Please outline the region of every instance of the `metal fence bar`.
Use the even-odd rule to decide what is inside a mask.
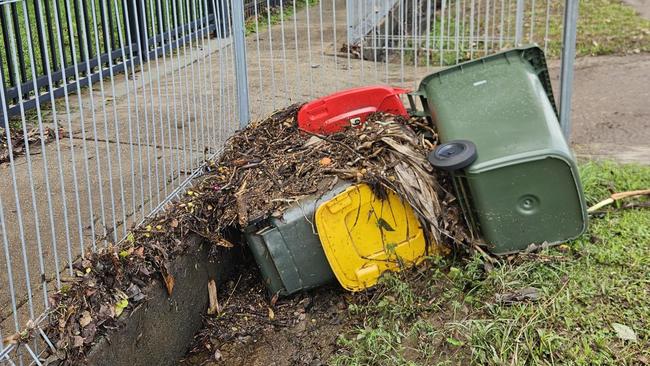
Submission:
[[[246,65],[245,35],[244,32],[244,22],[242,4],[240,1],[232,0],[233,15],[233,37],[235,53],[236,76],[237,88],[237,101],[239,117],[239,123],[241,128],[245,127],[249,122],[250,116],[248,94],[248,79]]]
[[[271,74],[271,86],[273,90],[276,90],[275,67],[273,48],[273,39],[271,25],[271,8],[270,1],[266,0],[266,4],[267,6],[266,10],[267,14],[267,28],[269,43],[269,51],[271,60],[270,64]],[[272,104],[275,105],[275,93],[271,92]],[[283,9],[281,9],[281,14],[283,13]]]
[[[95,100],[92,93],[93,88],[92,81],[88,85],[91,91],[90,96],[90,109],[92,113],[93,140],[95,147],[95,154],[96,172],[99,182],[103,182],[103,177],[99,149],[99,135],[97,131],[97,119],[95,113]],[[87,22],[85,11],[81,11],[81,21],[85,24],[92,22],[93,28],[94,42],[96,54],[100,53],[100,46],[97,28],[97,22],[94,2],[92,2],[91,19]],[[101,209],[101,214],[103,233],[102,235],[104,243],[107,244],[109,233],[109,229],[107,225],[103,188],[100,183],[98,186],[99,192],[99,205]],[[106,100],[104,89],[103,67],[98,67],[100,95],[101,100]],[[100,103],[106,129],[108,131],[108,126],[106,110],[106,104]],[[86,72],[91,74],[90,55],[86,54]],[[107,153],[103,154],[108,162],[108,166],[111,166],[110,155],[110,146]],[[110,198],[113,200],[113,182],[109,178],[110,184]],[[90,40],[91,36],[87,31],[82,35],[86,40]],[[116,211],[114,201],[110,207],[113,213]],[[113,225],[113,231],[115,231],[115,225]],[[112,177],[111,173],[108,177]]]
[[[55,235],[55,229],[52,210],[52,198],[49,175],[48,155],[45,148],[43,128],[42,122],[38,126],[43,162],[43,171],[45,179],[45,187],[51,232],[54,247],[56,248]],[[43,242],[42,244],[40,234],[37,237],[36,244],[38,252],[38,262],[40,283],[43,293],[43,305],[47,307],[47,283],[45,279],[45,262],[43,256]],[[24,20],[28,49],[28,53],[30,60],[30,68],[32,80],[35,80],[36,71],[34,47],[32,43],[32,37],[29,17],[25,17]],[[38,211],[35,190],[32,183],[31,191],[35,220],[38,216]],[[37,103],[36,107],[37,117],[40,122],[42,119],[42,113],[40,103]],[[24,138],[27,139],[27,131],[25,121],[23,120],[23,126]],[[22,2],[23,13],[28,14],[27,6],[26,2]],[[30,144],[25,139],[25,145]],[[42,48],[45,48],[43,43]],[[33,176],[31,176],[32,180],[33,183]]]
[[[19,226],[21,245],[21,251],[25,277],[26,293],[28,301],[29,317],[34,318],[35,317],[32,287],[24,228],[22,204],[20,203],[19,190],[16,177],[16,170],[15,166],[10,133],[11,131],[7,117],[5,117],[5,130],[7,138],[7,143],[13,183],[13,189],[17,215],[19,220]],[[14,36],[15,28],[7,27],[9,42],[8,47],[9,53],[13,55],[14,59],[14,63],[18,63],[17,56],[18,52],[16,48],[16,43],[19,38]],[[40,228],[36,206],[33,183],[30,188],[31,194],[34,219],[36,229],[35,232],[37,240],[40,243]],[[32,164],[30,154],[29,146],[25,147],[29,181],[33,182]],[[25,111],[21,107],[21,121],[23,134],[27,134],[25,123]],[[18,71],[14,68],[14,79],[21,80]],[[22,100],[22,93],[19,92],[19,104]],[[3,11],[8,12],[9,7],[3,6]],[[15,3],[11,3],[11,8],[15,11]],[[3,91],[3,101],[6,102]],[[16,84],[19,88],[21,84]]]
[[[515,38],[514,42],[516,46],[520,45],[522,41],[523,37],[524,15],[524,0],[516,0],[516,7],[515,30]]]
[[[565,0],[565,6],[564,19],[563,42],[561,61],[560,89],[560,123],[566,139],[569,141],[571,132],[571,102],[573,87],[574,60],[576,55],[576,38],[579,0]]]
[[[280,0],[279,10],[280,16],[281,40],[282,56],[283,72],[284,88],[285,92],[285,96],[289,101],[290,91],[288,82],[287,65],[287,57],[285,37],[285,14],[284,16],[285,11],[284,4],[283,0]]]
[[[52,199],[52,190],[50,186],[44,131],[42,123],[39,123],[39,132],[41,143],[41,152],[43,150],[44,170],[48,203],[48,209],[51,235],[52,249],[54,264],[54,270],[56,279],[57,289],[60,289],[61,283],[59,273],[60,266],[59,262]],[[50,103],[52,107],[52,114],[54,123],[55,143],[57,159],[58,174],[60,186],[61,200],[63,207],[63,218],[65,237],[66,242],[69,252],[71,245],[65,185],[63,174],[63,170],[61,146],[58,126],[58,121],[56,104],[54,100],[54,95],[50,94]],[[48,52],[42,52],[43,59],[43,63],[50,87],[53,88],[53,82],[49,57]],[[37,27],[41,35],[41,51],[48,48],[52,50],[50,47],[46,47],[43,27]],[[43,22],[42,13],[37,10],[35,14],[39,17],[35,20],[39,24]],[[47,304],[47,287],[44,285],[45,298],[44,303]],[[35,74],[37,73],[32,65],[32,79],[36,80]],[[40,3],[36,3],[36,9],[40,9]],[[40,113],[40,106],[38,106],[37,112]],[[44,267],[43,269],[42,276],[45,276]]]
[[[310,0],[305,0],[305,9],[307,28],[307,44],[308,60],[309,82],[309,94],[312,98],[314,96],[314,92],[313,85],[314,87],[313,69],[312,52],[311,31],[310,18],[309,14],[310,10]],[[297,19],[297,14],[295,14],[293,19]],[[297,0],[294,0],[294,4],[295,4]]]

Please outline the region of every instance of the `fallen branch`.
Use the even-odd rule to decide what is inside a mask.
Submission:
[[[646,189],[644,190],[638,190],[625,192],[615,193],[608,198],[588,208],[587,213],[593,213],[601,208],[611,204],[619,200],[646,195],[650,195],[650,189]]]

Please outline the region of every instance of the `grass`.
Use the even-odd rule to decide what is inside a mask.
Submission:
[[[67,0],[55,0],[58,8],[61,42],[66,63],[69,67],[73,62],[71,42],[75,45],[75,55],[77,62],[83,64],[85,49],[91,59],[106,52],[108,48],[106,39],[112,37],[111,51],[119,50],[120,38],[119,29],[124,44],[128,43],[127,26],[125,22],[125,10],[123,1],[101,0],[74,2]],[[16,2],[2,8],[7,23],[6,28],[11,30],[5,35],[5,29],[0,26],[0,39],[4,40],[5,36],[16,39],[11,48],[18,49],[24,58],[25,66],[25,80],[31,80],[31,66],[34,65],[37,76],[45,75],[45,63],[42,58],[42,50],[39,41],[41,33],[40,24],[43,28],[44,42],[51,67],[55,64],[60,68],[60,59],[62,51],[58,44],[59,39],[54,18],[55,10],[55,1],[48,0],[49,10],[53,16],[48,19],[46,12],[45,2],[24,2],[29,17],[25,17],[23,2]],[[143,1],[146,21],[140,18],[139,26],[147,25],[147,37],[160,34],[160,27],[165,32],[173,28],[175,17],[179,24],[186,24],[206,13],[198,2],[181,3],[174,7],[170,1]],[[19,69],[9,71],[7,62],[8,58],[13,59],[8,46],[0,48],[1,72],[6,85],[16,73],[22,79]],[[31,55],[29,51],[28,42],[30,37],[34,48]],[[36,15],[36,3],[40,4],[41,18]],[[77,23],[83,18],[88,29]],[[16,14],[17,24],[11,20],[13,12]],[[133,17],[134,13],[132,9],[128,17]],[[159,12],[162,17],[162,21],[158,19]],[[105,28],[109,29],[104,37]],[[55,50],[52,56],[51,47]],[[68,15],[72,21],[68,23]],[[66,11],[69,6],[70,14]],[[75,11],[75,4],[79,5]]]
[[[486,264],[481,258],[433,260],[415,273],[384,276],[381,286],[370,300],[350,307],[350,312],[361,323],[338,338],[342,349],[330,363],[337,365],[448,365],[466,364],[491,365],[617,365],[648,364],[650,355],[650,210],[639,208],[612,210],[592,218],[588,233],[575,241],[525,257],[515,256],[494,265]],[[589,205],[607,197],[611,191],[623,191],[650,187],[650,167],[589,162],[581,165],[581,174]],[[540,299],[535,302],[523,302],[508,306],[496,302],[496,295],[515,291],[528,287],[538,288]],[[627,326],[635,332],[637,341],[619,339],[614,328],[615,323]]]
[[[263,4],[258,9],[257,17],[254,15],[245,20],[245,32],[247,36],[259,32],[261,33],[267,29],[269,25],[269,17],[270,19],[270,25],[279,24],[282,20],[286,21],[290,21],[295,11],[302,9],[308,5],[313,5],[318,4],[319,0],[285,0],[282,8],[279,6],[268,8]]]
[[[22,3],[18,2],[10,6],[11,11],[7,10],[6,19],[11,19],[11,12],[15,12],[19,23],[8,22],[8,26],[13,27],[11,32],[17,41],[20,36],[20,43],[12,45],[22,51],[25,59],[26,76],[28,80],[32,78],[30,69],[33,61],[37,75],[45,74],[44,63],[41,57],[42,50],[39,44],[39,38],[41,31],[37,25],[41,19],[37,16],[35,3],[31,2],[25,3],[29,17],[26,24]],[[113,37],[118,41],[117,21],[119,20],[125,42],[126,38],[125,32],[126,28],[123,17],[117,17],[115,13],[123,14],[122,2],[117,2],[118,9],[116,10],[112,1],[94,0],[96,28],[93,22],[92,7],[90,2],[85,2],[85,20],[88,25],[89,31],[86,37],[90,46],[88,51],[91,58],[96,52],[95,35],[97,35],[100,49],[103,53],[104,43],[103,31],[104,27],[102,13],[105,11],[112,19],[112,29]],[[67,22],[66,0],[57,0],[60,26],[62,30],[61,35],[61,42],[65,52],[65,59],[68,64],[72,63],[70,43],[74,41],[77,60],[83,59],[81,41],[77,33],[78,26],[75,15],[74,4],[70,5],[72,25]],[[45,3],[41,3],[40,9],[43,22],[44,41],[47,45],[47,50],[50,64],[59,66],[61,50],[58,46],[58,38],[54,19],[47,19]],[[0,50],[3,62],[3,69],[5,81],[9,79],[9,71],[6,63],[8,49]],[[30,55],[28,47],[28,28],[33,46],[33,55]],[[50,12],[54,13],[54,2],[50,1],[49,6]],[[107,4],[111,8],[103,11],[103,4]],[[0,29],[0,37],[4,37],[4,29]],[[54,57],[50,52],[50,46],[54,47]],[[51,38],[47,28],[52,28]],[[149,24],[151,20],[148,11],[147,16]],[[69,30],[70,26],[73,30],[72,34]]]
[[[613,54],[623,54],[645,52],[650,52],[650,21],[639,16],[634,9],[617,0],[580,0],[579,5],[579,16],[577,28],[577,34],[576,51],[578,56],[589,56]],[[562,37],[561,15],[564,8],[555,0],[552,4],[552,15],[549,27],[549,56],[557,56],[561,53]],[[536,36],[539,40],[545,35],[539,31]]]
[[[495,35],[495,39],[487,41],[488,54],[500,49],[506,49],[514,46],[513,40],[515,31],[515,15],[513,3],[494,1],[491,6],[490,22],[485,23],[485,5],[478,1],[475,10],[475,34],[473,38],[473,47],[469,47],[470,33],[470,2],[465,3],[464,20],[457,23],[455,19],[456,5],[451,4],[443,22],[439,12],[430,20],[433,27],[430,33],[430,63],[449,65],[485,55],[485,37],[486,31],[489,36]],[[644,19],[632,8],[624,4],[619,0],[580,0],[579,5],[579,15],[577,29],[576,52],[577,56],[588,56],[650,52],[650,20]],[[562,49],[564,0],[537,1],[525,2],[523,33],[523,43],[536,43],[547,49],[547,57],[554,58],[559,57]],[[461,52],[455,52],[456,46],[455,36],[456,26],[460,36],[466,38],[457,45]],[[407,51],[406,58],[408,63],[413,63],[414,56],[412,51]],[[426,56],[420,51],[419,56],[421,64],[426,64]],[[445,40],[440,52],[440,37],[441,31]],[[502,24],[500,14],[502,5],[504,9],[504,18]],[[549,14],[548,35],[546,20],[547,9]]]

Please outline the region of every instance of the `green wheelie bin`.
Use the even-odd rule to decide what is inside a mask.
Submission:
[[[490,246],[492,253],[505,254],[524,250],[531,244],[557,244],[581,235],[587,227],[586,206],[575,160],[560,127],[543,50],[536,46],[528,46],[507,51],[456,65],[431,74],[423,79],[417,91],[410,95],[411,109],[415,110],[418,97],[425,113],[437,127],[441,144],[429,157],[433,165],[452,171],[455,188],[473,232]],[[460,156],[464,162],[453,161]]]

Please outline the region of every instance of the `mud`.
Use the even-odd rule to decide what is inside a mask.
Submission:
[[[341,289],[333,285],[280,300],[271,298],[264,287],[259,273],[252,261],[240,269],[241,275],[219,289],[219,295],[224,294],[224,304],[219,315],[205,319],[205,328],[197,336],[192,350],[179,365],[244,365],[248,366],[287,365],[325,365],[338,348],[336,343],[337,335],[354,323],[347,309],[352,297]]]

